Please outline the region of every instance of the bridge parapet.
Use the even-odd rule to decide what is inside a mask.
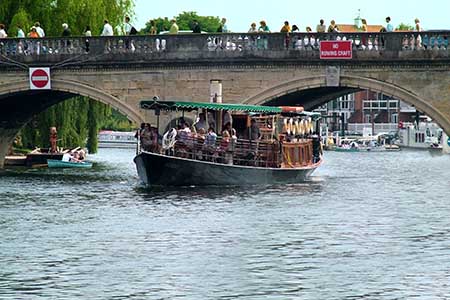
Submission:
[[[99,37],[44,38],[34,39],[0,39],[0,68],[28,67],[35,64],[42,65],[59,66],[78,63],[82,60],[84,64],[111,63],[125,61],[129,63],[148,63],[174,60],[192,62],[196,60],[202,60],[221,59],[225,60],[236,59],[276,59],[283,60],[296,59],[312,61],[320,59],[320,41],[339,40],[352,41],[353,60],[373,60],[382,61],[411,59],[416,60],[443,59],[447,60],[449,56],[448,38],[450,31],[425,31],[427,32],[357,33],[291,33],[287,35],[283,33],[229,33],[127,36]]]

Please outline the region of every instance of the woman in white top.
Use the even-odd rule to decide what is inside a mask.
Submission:
[[[418,32],[422,31],[422,29],[420,25],[420,21],[417,17],[415,20],[415,25],[414,30]]]
[[[0,24],[0,38],[7,38],[8,35],[7,34],[5,30],[5,26],[4,24]]]

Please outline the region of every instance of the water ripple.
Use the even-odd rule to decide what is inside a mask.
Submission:
[[[431,157],[427,152],[373,153],[327,153],[326,161],[311,180],[303,184],[241,187],[198,187],[147,189],[139,185],[132,161],[133,150],[104,150],[92,158],[97,162],[93,170],[8,170],[0,172],[0,299],[291,299],[450,299],[450,218],[450,160],[448,156]]]

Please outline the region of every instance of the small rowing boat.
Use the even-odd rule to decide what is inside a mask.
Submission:
[[[91,168],[93,164],[90,162],[71,162],[59,160],[48,159],[47,162],[49,168]]]

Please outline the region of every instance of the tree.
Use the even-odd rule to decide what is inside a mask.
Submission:
[[[179,30],[184,30],[191,31],[193,27],[193,21],[197,20],[200,26],[202,31],[211,32],[217,32],[220,25],[220,18],[211,16],[200,16],[195,12],[181,12],[178,16],[174,17],[179,27]],[[170,30],[169,29],[171,25],[169,17],[160,18],[152,19],[151,21],[154,21],[157,28],[158,32]],[[143,33],[150,33],[150,21],[145,24],[147,26],[140,31]]]
[[[71,29],[73,35],[81,35],[88,24],[90,26],[94,35],[100,33],[102,28],[104,19],[108,19],[111,24],[121,24],[126,15],[133,16],[134,0],[79,0],[75,1],[71,0],[20,0],[1,0],[0,11],[0,19],[7,27],[8,31],[16,32],[15,26],[21,22],[25,22],[23,29],[25,32],[29,31],[30,27],[34,22],[39,21],[45,31],[47,36],[60,36],[62,31],[62,24],[67,23]]]
[[[108,19],[111,24],[121,24],[126,15],[132,16],[134,4],[133,0],[33,0],[1,0],[0,11],[0,21],[6,25],[10,36],[15,36],[17,32],[17,25],[21,25],[25,33],[29,31],[31,26],[38,20],[48,36],[60,36],[62,31],[62,23],[68,23],[73,35],[81,35],[87,25],[91,27],[93,34],[100,34],[104,19]],[[109,106],[103,104],[84,97],[79,96],[55,105],[39,115],[21,129],[22,144],[28,148],[49,146],[49,127],[56,126],[60,140],[58,144],[63,147],[85,146],[87,140],[89,152],[95,152],[97,148],[97,132],[101,125],[111,118],[111,110]]]
[[[395,30],[398,31],[412,31],[414,30],[414,26],[412,26],[408,24],[400,23],[396,28]]]

